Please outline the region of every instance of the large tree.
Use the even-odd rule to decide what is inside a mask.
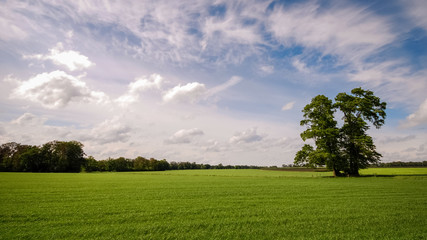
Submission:
[[[337,127],[337,123],[334,119],[334,114],[335,110],[332,101],[324,95],[319,95],[312,99],[311,103],[305,106],[303,110],[304,115],[304,119],[300,122],[301,126],[307,126],[307,129],[301,134],[301,138],[305,141],[308,139],[313,139],[317,149],[313,149],[310,145],[305,145],[301,151],[297,153],[295,160],[297,164],[305,162],[309,165],[313,167],[317,165],[326,165],[331,170],[333,170],[335,176],[341,175],[339,171],[342,166],[339,150],[339,136],[340,132]]]
[[[370,128],[366,121],[372,122],[375,127],[379,128],[384,124],[386,103],[381,101],[378,97],[374,96],[372,91],[366,91],[360,88],[352,89],[352,95],[341,93],[337,95],[335,104],[329,99],[323,95],[319,95],[312,99],[311,103],[305,106],[303,110],[304,118],[301,122],[302,126],[307,126],[307,129],[301,134],[302,140],[313,139],[316,148],[306,144],[296,155],[295,160],[295,164],[304,164],[313,167],[317,165],[326,165],[328,169],[333,170],[335,176],[340,176],[342,170],[346,175],[359,176],[359,169],[365,168],[370,164],[378,162],[381,156],[376,150],[372,138],[365,132]],[[341,128],[337,128],[337,121],[334,120],[334,114],[337,109],[342,112],[344,122]]]
[[[372,138],[367,134],[367,130],[370,128],[367,122],[371,122],[378,130],[384,124],[386,115],[385,111],[386,107],[386,103],[381,101],[378,97],[374,96],[373,92],[368,90],[364,90],[361,88],[356,88],[351,91],[352,95],[345,93],[340,93],[335,97],[336,102],[335,105],[343,114],[343,118],[344,122],[341,128],[341,143],[343,150],[344,156],[347,160],[347,165],[344,170],[346,174],[354,176],[359,176],[359,169],[366,168],[369,164],[378,163],[381,156],[377,151]]]

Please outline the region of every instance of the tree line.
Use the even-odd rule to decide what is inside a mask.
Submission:
[[[83,144],[76,141],[71,141],[67,142],[63,141],[52,141],[39,146],[25,145],[14,142],[7,143],[0,146],[0,171],[27,172],[80,172],[86,161],[84,157]]]
[[[427,161],[418,162],[414,162],[410,161],[411,162],[407,162],[395,161],[397,162],[379,163],[378,163],[370,165],[370,167],[377,167],[381,168],[394,167],[427,167]]]
[[[96,160],[93,156],[84,157],[86,156],[83,150],[83,144],[77,141],[52,141],[39,146],[25,145],[14,142],[7,143],[0,145],[0,171],[7,172],[79,172],[83,171],[87,172],[100,171],[158,171],[173,170],[196,169],[257,169],[263,167],[242,165],[222,165],[198,164],[194,162],[169,162],[164,159],[160,160],[152,158],[148,159],[140,156],[134,159],[130,159],[122,157],[116,158],[109,158],[105,160]]]

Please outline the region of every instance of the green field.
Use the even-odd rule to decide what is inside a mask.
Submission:
[[[427,239],[427,168],[395,169],[368,169],[361,172],[366,177],[356,178],[331,178],[330,172],[298,172],[255,170],[187,170],[159,172],[99,173],[0,173],[0,239]]]

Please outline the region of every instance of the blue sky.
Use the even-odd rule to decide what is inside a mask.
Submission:
[[[140,155],[173,161],[186,161],[215,164],[279,165],[292,163],[295,154],[304,143],[298,135],[304,130],[298,123],[302,118],[301,109],[316,95],[323,94],[333,99],[340,92],[349,92],[356,87],[370,89],[388,104],[386,125],[379,130],[369,130],[384,161],[421,161],[427,158],[427,2],[422,0],[370,1],[194,1],[105,1],[1,1],[0,18],[0,143],[13,142],[38,145],[53,140],[77,140],[84,144],[86,153],[98,159],[122,156],[132,158]]]

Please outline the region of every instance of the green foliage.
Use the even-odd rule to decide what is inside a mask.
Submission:
[[[379,162],[381,155],[378,153],[371,137],[365,132],[370,128],[366,121],[370,122],[378,129],[384,124],[386,115],[385,111],[386,107],[386,103],[380,101],[380,98],[374,96],[372,91],[367,91],[360,88],[355,88],[350,92],[354,95],[349,95],[345,93],[341,93],[335,98],[336,102],[335,106],[340,109],[344,116],[343,118],[344,123],[341,129],[341,134],[342,138],[341,142],[343,149],[345,149],[343,156],[348,159],[348,163],[344,171],[349,175],[359,175],[358,170],[365,168],[370,164],[374,164]]]
[[[53,141],[45,144],[41,147],[20,144],[15,142],[3,144],[0,147],[0,171],[17,171],[40,172],[80,172],[81,166],[85,164],[83,146],[80,142],[74,141],[65,142],[61,141]]]
[[[328,169],[333,170],[335,176],[341,175],[341,171],[348,175],[355,176],[359,176],[359,169],[365,168],[371,164],[375,164],[379,162],[381,155],[378,153],[371,137],[366,133],[369,128],[367,121],[372,123],[376,128],[380,128],[384,124],[386,103],[381,101],[378,97],[374,96],[372,91],[367,91],[360,88],[356,88],[351,91],[352,95],[345,93],[339,93],[335,99],[335,103],[323,95],[318,95],[302,110],[304,119],[300,122],[302,126],[307,126],[307,130],[302,133],[301,137],[304,141],[308,139],[313,139],[317,148],[310,148],[305,145],[302,150],[298,152],[295,158],[295,164],[311,166],[326,165]],[[344,122],[341,128],[337,128],[337,123],[334,119],[334,114],[337,109],[341,111]]]
[[[51,141],[39,147],[37,146],[23,145],[13,142],[4,144],[0,146],[0,171],[8,172],[13,171],[17,172],[21,171],[28,172],[79,172],[83,170],[87,172],[100,171],[120,172],[129,171],[158,171],[173,170],[196,169],[256,169],[263,168],[256,166],[238,165],[234,166],[230,165],[224,166],[222,164],[216,165],[202,164],[198,164],[194,162],[173,162],[169,163],[165,159],[159,160],[153,158],[147,159],[140,156],[134,159],[129,159],[122,157],[98,161],[91,156],[84,158],[83,144],[76,141],[65,142],[61,141]]]
[[[9,142],[11,143],[7,143],[0,146],[0,170],[3,171],[22,171],[24,167],[23,168],[22,162],[23,160],[21,156],[26,152],[26,151],[31,149],[31,146],[27,145],[22,145],[18,143],[14,142]]]
[[[314,159],[312,156],[312,155],[314,151],[313,147],[311,145],[305,144],[300,151],[297,152],[295,158],[295,162],[294,160],[295,165],[300,166],[304,166],[315,167],[318,165],[323,165],[322,159]],[[320,160],[321,161],[316,161],[316,160]]]
[[[93,156],[89,156],[88,158],[87,156],[85,163],[84,168],[86,172],[100,171],[100,169],[98,163],[94,157]]]
[[[380,162],[375,164],[373,164],[369,167],[427,167],[427,161],[419,162],[409,162],[395,161],[397,162],[392,162],[384,163]]]
[[[189,171],[100,173],[60,173],[56,174],[36,173],[0,173],[0,231],[2,239],[427,239],[427,178],[423,176],[346,178],[312,177],[312,173],[331,176],[331,173],[296,172],[251,170],[193,170]],[[424,176],[427,169],[423,168]]]

